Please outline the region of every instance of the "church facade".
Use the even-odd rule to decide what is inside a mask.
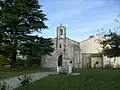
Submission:
[[[95,65],[97,65],[97,67],[101,67],[103,66],[103,60],[102,56],[100,52],[101,52],[101,48],[99,43],[95,41],[98,39],[95,37],[91,37],[88,39],[81,42],[78,42],[71,39],[67,38],[66,33],[66,27],[65,27],[61,25],[59,26],[58,26],[56,30],[57,30],[56,36],[53,40],[54,46],[53,44],[54,52],[50,54],[52,54],[52,56],[48,56],[48,55],[42,57],[42,59],[41,63],[43,68],[55,68],[57,66],[58,60],[58,59],[61,55],[65,61],[66,60],[72,61],[73,66],[74,68],[91,67],[96,67]]]

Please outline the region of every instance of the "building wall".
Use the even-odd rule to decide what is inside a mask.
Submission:
[[[57,38],[53,39],[54,45],[53,44],[54,50],[54,52],[50,54],[52,54],[52,56],[50,56],[46,55],[44,59],[43,61],[42,59],[42,67],[47,68],[56,68],[59,55],[63,54],[63,49],[64,45],[63,47],[64,43],[62,39],[58,39],[58,43],[59,41],[58,46],[57,50],[56,48],[56,39]],[[81,65],[79,64],[80,62],[79,63],[80,57],[79,59],[80,55],[79,57],[80,54],[79,53],[80,49],[79,51],[80,47],[79,49],[79,43],[74,41],[67,38],[65,39],[66,51],[65,56],[67,60],[72,60],[74,65],[73,66],[77,68]],[[59,48],[59,43],[62,45],[61,48]]]
[[[99,40],[99,37],[93,37],[93,38],[85,40],[85,41],[80,42],[80,47],[81,53],[100,53],[102,49],[100,44],[98,40]]]
[[[73,62],[73,67],[77,68],[81,68],[83,63],[88,62],[89,61],[85,61],[83,62],[83,55],[81,54],[91,54],[89,53],[93,54],[96,53],[100,53],[101,48],[99,43],[98,43],[96,39],[98,39],[98,36],[97,38],[95,37],[90,39],[89,39],[85,41],[79,43],[68,38],[67,37],[65,41],[66,45],[65,43],[66,47],[66,52],[65,54],[68,60],[72,60]],[[43,67],[51,68],[52,67],[56,67],[57,65],[57,63],[59,55],[63,54],[63,51],[64,43],[62,39],[58,39],[58,47],[56,50],[56,39],[57,38],[53,39],[54,44],[53,48],[54,46],[54,53],[53,51],[52,56],[45,56],[45,60],[43,61],[46,63],[43,63]],[[96,58],[92,59],[91,65],[93,66],[95,59]],[[59,44],[61,44],[61,48],[59,48]]]
[[[84,66],[87,67],[89,66],[87,65],[91,65],[91,67],[94,67],[95,62],[98,61],[99,61],[100,64],[98,65],[101,66],[103,65],[99,65],[102,64],[102,58],[103,57],[99,56],[92,57],[92,55],[101,53],[102,48],[101,47],[100,43],[99,42],[99,37],[92,37],[88,39],[81,42],[80,43],[80,62],[81,60],[83,64],[83,68]]]
[[[79,43],[68,38],[67,39],[66,43],[67,43],[66,47],[68,54],[68,55],[71,61],[72,59],[73,63],[73,67],[78,68],[81,66],[80,63],[81,65],[80,60],[80,53],[79,55],[80,51]]]
[[[102,49],[100,43],[99,44],[99,39],[103,40],[101,39],[103,38],[100,38],[96,36],[97,37],[94,37],[90,39],[85,40],[81,42],[80,43],[80,60],[84,62],[82,63],[85,63],[83,57],[82,53],[83,54],[87,54],[85,55],[94,54],[101,53]],[[113,65],[114,68],[119,67],[120,67],[120,57],[116,57],[116,59],[114,63],[114,58],[109,58],[106,56],[98,56],[96,57],[91,57],[91,67],[94,67],[94,63],[97,61],[103,62],[102,63],[104,68],[108,63],[109,65],[109,63]],[[100,63],[99,66],[101,67]]]
[[[91,57],[91,65],[92,69],[94,67],[102,67],[102,57]],[[98,61],[99,62],[98,65],[94,66],[94,64]]]

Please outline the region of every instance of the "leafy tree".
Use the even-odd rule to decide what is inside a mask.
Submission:
[[[1,14],[0,17],[0,27],[1,25],[0,30],[4,31],[0,34],[5,34],[5,37],[2,37],[6,40],[1,40],[1,43],[4,42],[4,44],[7,44],[3,41],[7,41],[8,42],[7,45],[11,45],[13,47],[12,51],[11,62],[11,66],[14,67],[16,66],[16,59],[18,47],[21,43],[28,42],[27,39],[28,41],[28,34],[30,34],[34,32],[35,31],[40,32],[42,28],[43,29],[47,28],[47,27],[44,22],[46,20],[47,20],[46,16],[41,9],[41,7],[38,2],[38,0],[1,0],[0,3],[1,10],[0,13]]]
[[[98,33],[99,37],[100,35],[99,42],[102,46],[103,51],[102,49],[102,55],[107,56],[109,58],[114,58],[114,63],[116,59],[116,57],[119,57],[120,55],[120,51],[119,53],[120,46],[119,48],[120,44],[120,30],[119,32],[120,27],[115,27],[117,28],[109,29],[109,32],[108,32],[102,28],[103,29],[99,30],[99,35]],[[120,21],[120,12],[117,17],[114,21],[117,23],[119,23]],[[99,51],[101,52],[100,49]]]
[[[118,58],[120,55],[120,33],[115,32],[111,32],[111,30],[109,33],[104,35],[105,38],[101,43],[103,50],[103,54],[108,57],[110,58],[114,58],[114,63],[117,56]]]

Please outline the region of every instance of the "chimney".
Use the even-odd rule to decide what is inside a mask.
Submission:
[[[90,38],[89,39],[93,38],[95,36],[92,35],[88,37]]]

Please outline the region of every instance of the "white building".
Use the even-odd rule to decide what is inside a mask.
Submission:
[[[104,67],[106,63],[107,64],[110,59],[109,59],[105,57],[104,58],[101,52],[102,50],[100,43],[99,44],[100,37],[98,36],[91,36],[87,39],[83,41],[79,42],[72,40],[68,38],[67,39],[66,32],[66,27],[65,27],[61,25],[62,26],[57,27],[57,32],[56,36],[53,40],[54,44],[53,46],[54,48],[54,53],[53,51],[52,56],[44,56],[41,63],[42,63],[42,67],[45,68],[53,68],[57,66],[59,56],[62,55],[64,60],[69,60],[73,62],[73,66],[74,68],[91,67]]]

